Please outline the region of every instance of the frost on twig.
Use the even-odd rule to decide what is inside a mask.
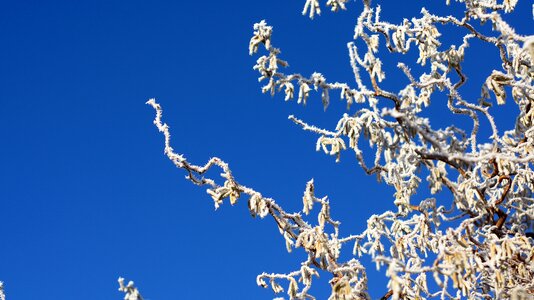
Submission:
[[[423,8],[419,18],[404,19],[400,24],[392,24],[380,19],[381,6],[372,7],[370,1],[365,0],[363,10],[356,24],[354,38],[362,40],[367,48],[363,56],[353,42],[348,42],[350,62],[355,76],[355,89],[344,83],[329,83],[322,74],[306,78],[299,74],[269,73],[264,64],[257,63],[255,67],[269,82],[268,86],[272,93],[294,81],[302,92],[298,102],[307,102],[312,85],[318,90],[341,89],[341,97],[350,105],[356,101],[360,106],[355,114],[343,114],[334,130],[321,129],[293,116],[289,118],[303,128],[318,135],[317,148],[339,159],[343,150],[352,149],[362,169],[395,188],[394,202],[399,211],[372,216],[368,221],[368,228],[364,233],[340,239],[341,243],[354,240],[354,256],[370,255],[379,268],[387,266],[386,274],[390,279],[385,298],[404,299],[465,297],[475,299],[512,297],[521,291],[534,292],[534,273],[530,266],[533,248],[527,232],[532,229],[534,214],[530,208],[533,203],[534,175],[531,167],[534,160],[534,89],[532,85],[534,70],[534,38],[519,35],[502,18],[499,11],[512,12],[518,1],[465,1],[466,14],[461,18],[435,15]],[[483,97],[477,103],[472,96],[461,95],[459,88],[468,81],[461,67],[472,39],[478,39],[498,49],[502,70],[494,70],[481,88]],[[384,90],[379,83],[386,79],[377,51],[382,40],[389,52],[407,54],[416,46],[419,56],[417,63],[428,70],[417,78],[409,67],[401,63],[397,65],[407,81],[405,88],[397,92]],[[447,106],[452,113],[471,117],[472,127],[467,130],[452,126],[442,129],[432,128],[430,120],[419,114],[429,106],[436,90],[448,93]],[[498,105],[504,104],[510,93],[520,112],[514,129],[499,133],[496,123],[489,110],[492,97]],[[424,178],[427,182],[431,193],[440,194],[445,188],[453,195],[453,207],[447,208],[434,198],[421,200],[417,205],[416,192]],[[459,27],[466,31],[461,45],[443,45],[437,24]],[[477,141],[482,118],[486,118],[492,132],[490,144]],[[319,1],[307,1],[303,11],[312,17],[320,12]],[[492,23],[495,35],[486,35],[477,30],[477,23]],[[359,146],[365,139],[375,151],[373,159],[367,158]],[[441,290],[430,291],[426,283],[431,277]],[[272,47],[266,49],[271,57],[278,56],[282,51]],[[365,85],[361,70],[367,72],[371,88]],[[421,178],[420,169],[427,169],[428,176]],[[437,259],[427,260],[427,253],[433,253]],[[293,98],[286,93],[286,100]],[[381,103],[392,103],[393,107]]]
[[[146,102],[156,110],[156,116],[154,123],[163,134],[165,138],[165,154],[177,167],[185,170],[187,174],[186,178],[196,184],[202,186],[207,186],[207,193],[212,197],[215,207],[219,208],[226,199],[233,205],[241,198],[248,197],[248,206],[251,216],[263,218],[270,215],[276,224],[289,252],[296,248],[302,248],[307,254],[307,259],[302,262],[299,270],[286,274],[270,274],[264,273],[258,276],[257,281],[260,286],[272,288],[275,293],[286,291],[290,299],[314,299],[308,292],[311,286],[313,277],[318,277],[318,270],[325,270],[333,274],[339,280],[345,282],[344,291],[360,295],[367,295],[367,281],[365,272],[357,261],[346,262],[342,263],[338,261],[342,245],[338,239],[340,223],[332,219],[330,212],[330,204],[327,197],[319,198],[315,197],[313,179],[307,183],[303,201],[303,208],[301,212],[293,213],[287,212],[271,198],[265,197],[257,191],[241,184],[235,179],[227,163],[216,157],[211,159],[203,166],[195,165],[188,162],[183,155],[176,154],[170,145],[170,130],[168,125],[162,122],[162,107],[152,99]],[[315,220],[305,220],[303,214],[308,215],[315,205],[321,206]],[[220,179],[221,183],[217,183],[217,179],[208,176],[209,171],[213,166],[221,169]],[[287,289],[282,288],[279,282],[285,280],[287,283]]]
[[[456,0],[465,4],[465,13],[458,17],[450,15],[439,16],[422,7],[420,16],[405,19],[397,25],[380,19],[381,8],[363,0],[363,7],[354,29],[354,41],[348,42],[348,61],[354,73],[354,83],[331,82],[319,71],[308,76],[283,73],[288,63],[281,58],[281,50],[272,46],[273,28],[264,21],[255,24],[249,47],[249,54],[263,53],[252,68],[258,72],[263,92],[273,95],[283,91],[286,102],[296,98],[299,104],[305,104],[318,94],[326,110],[335,91],[346,102],[348,110],[330,130],[320,128],[294,116],[288,118],[304,130],[318,135],[316,149],[340,160],[344,151],[351,151],[364,171],[394,188],[393,210],[375,214],[367,220],[367,228],[359,234],[339,235],[340,222],[331,218],[335,211],[327,197],[317,198],[314,180],[307,182],[302,200],[303,209],[295,213],[286,212],[278,203],[253,189],[238,183],[227,163],[218,158],[212,158],[204,165],[194,165],[171,148],[169,127],[162,122],[162,108],[153,99],[147,102],[156,110],[155,124],[165,138],[165,154],[179,168],[185,170],[187,179],[200,186],[205,186],[217,209],[226,201],[233,205],[246,196],[251,216],[272,217],[289,251],[303,249],[308,256],[298,269],[288,273],[262,273],[257,278],[258,286],[272,289],[275,294],[286,293],[290,299],[314,299],[310,291],[313,280],[322,271],[330,274],[331,299],[368,299],[366,267],[358,259],[363,256],[370,257],[377,269],[384,271],[388,279],[382,299],[527,299],[534,291],[534,170],[534,35],[520,35],[502,18],[502,14],[513,13],[517,0]],[[469,48],[472,40],[477,40],[494,49],[502,63],[485,76],[480,97],[466,93],[461,87],[469,82],[462,66],[465,60],[476,56]],[[466,128],[451,126],[437,129],[423,113],[438,93],[446,94],[446,106],[451,114],[466,117],[471,121]],[[389,53],[406,54],[414,50],[419,55],[415,68],[398,62],[398,71],[389,73],[387,78],[406,83],[400,91],[386,90],[381,83],[387,79],[379,51],[381,43]],[[500,130],[491,112],[507,101],[515,103],[518,112],[514,128]],[[440,29],[444,26],[452,26],[464,31],[460,44],[447,44]],[[306,0],[303,12],[313,18],[321,12],[319,0]],[[327,1],[326,5],[334,11],[345,9],[346,1]],[[484,123],[491,132],[489,139],[478,136]],[[426,186],[433,197],[420,197],[416,192]],[[208,171],[214,167],[223,171],[219,176],[211,176]],[[345,260],[340,253],[352,248],[352,256]],[[485,23],[492,25],[493,31],[480,30]],[[362,143],[368,143],[371,153],[362,150]]]
[[[121,277],[120,276],[118,280],[119,286],[119,291],[123,292],[125,293],[124,300],[143,300],[143,298],[136,287],[135,288],[134,283],[133,281],[129,281],[126,285],[124,283],[125,279]]]

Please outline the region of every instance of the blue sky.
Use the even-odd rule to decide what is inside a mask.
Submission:
[[[298,269],[303,255],[298,249],[289,255],[272,219],[251,219],[245,202],[214,211],[213,202],[204,190],[184,180],[184,173],[173,166],[163,154],[163,139],[152,124],[153,110],[143,103],[154,97],[164,106],[164,119],[173,131],[173,148],[198,165],[215,155],[229,163],[238,181],[274,198],[290,211],[299,210],[306,181],[315,177],[317,194],[330,196],[333,216],[342,221],[342,233],[361,232],[369,215],[393,208],[392,189],[377,183],[374,177],[365,176],[350,152],[343,153],[340,162],[315,150],[316,135],[306,133],[286,119],[289,114],[331,129],[347,107],[335,98],[325,113],[317,94],[312,95],[307,108],[283,101],[283,95],[262,95],[253,66],[257,57],[247,55],[253,24],[265,18],[274,28],[273,43],[282,49],[282,57],[290,62],[289,70],[307,75],[320,70],[329,80],[353,82],[346,47],[353,34],[353,26],[362,4],[350,1],[349,10],[335,14],[326,11],[313,21],[300,15],[304,1],[140,1],[1,1],[0,16],[0,137],[2,141],[0,152],[0,280],[5,282],[8,299],[121,299],[116,280],[120,275],[135,281],[146,299],[272,299],[273,293],[257,287],[254,278],[262,272],[287,272]],[[467,53],[465,70],[474,85],[472,97],[478,98],[480,85],[497,61],[495,50],[475,44]],[[444,11],[443,1],[388,1],[383,4],[383,18],[398,22],[404,17],[418,16],[422,4],[437,13]],[[510,22],[524,35],[534,26],[529,1],[521,1]],[[374,299],[386,293],[385,278],[370,272],[370,290]],[[497,120],[510,127],[516,107],[508,104],[497,111]],[[438,104],[431,109],[436,124],[450,125],[450,116]],[[387,85],[396,86],[395,60],[386,57]],[[320,300],[330,293],[326,284],[313,290]]]

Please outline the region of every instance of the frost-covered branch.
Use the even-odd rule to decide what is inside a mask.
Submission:
[[[357,21],[354,38],[364,40],[368,50],[362,57],[353,42],[349,42],[349,54],[358,89],[345,88],[352,94],[361,95],[359,104],[365,105],[352,115],[344,114],[333,131],[319,128],[295,117],[289,118],[304,129],[319,135],[317,148],[339,158],[346,145],[355,152],[358,161],[367,173],[378,173],[384,182],[395,187],[395,203],[398,207],[398,213],[387,212],[369,219],[367,231],[362,234],[339,239],[343,242],[355,241],[354,255],[370,254],[378,266],[388,265],[389,289],[386,298],[451,297],[466,296],[472,299],[512,296],[515,290],[534,291],[532,282],[516,280],[519,275],[509,270],[521,268],[512,264],[505,270],[498,264],[488,263],[499,259],[499,250],[487,251],[483,249],[506,249],[508,256],[521,257],[516,263],[526,268],[524,259],[531,260],[532,241],[526,238],[526,230],[532,228],[533,213],[529,208],[534,188],[534,174],[530,166],[534,160],[533,110],[534,92],[532,85],[534,53],[534,38],[517,34],[502,18],[498,11],[512,12],[517,2],[508,0],[499,5],[493,1],[466,1],[466,13],[462,18],[435,16],[423,7],[420,18],[405,19],[397,26],[380,19],[381,6],[371,7],[370,1],[363,1],[364,9]],[[482,87],[482,99],[477,102],[465,100],[459,90],[468,80],[461,67],[470,41],[474,37],[498,48],[503,70],[493,70]],[[385,79],[381,61],[377,56],[381,35],[389,52],[407,54],[416,44],[421,67],[430,66],[430,72],[424,73],[417,79],[405,63],[397,65],[408,79],[406,87],[397,93],[383,90],[378,84]],[[452,113],[469,116],[474,122],[469,134],[453,126],[437,130],[432,128],[429,120],[419,115],[430,103],[435,91],[446,91],[448,96],[447,106]],[[512,97],[521,110],[515,128],[500,135],[495,121],[489,110],[492,91],[498,105],[504,104],[508,93],[505,88],[510,88]],[[438,205],[436,199],[425,199],[418,205],[411,204],[422,180],[417,173],[424,167],[429,174],[426,179],[433,194],[438,194],[444,185],[453,195],[453,206],[450,210]],[[462,45],[443,48],[436,24],[458,26],[466,30]],[[269,87],[274,88],[296,77],[305,99],[309,98],[308,82],[300,76],[270,73],[260,63],[254,67],[269,78]],[[362,135],[376,151],[372,167],[368,167],[359,145]],[[487,120],[492,132],[491,143],[479,143],[477,137],[481,125],[480,115]],[[491,22],[497,35],[491,36],[483,34],[475,27],[477,23]],[[281,51],[271,47],[272,29],[263,20],[259,26],[270,28],[266,48],[271,58]],[[304,12],[310,11],[310,17],[320,13],[319,1],[307,1]],[[426,287],[426,273],[430,273],[441,290],[431,293]],[[438,258],[425,267],[426,259],[419,256],[418,251],[434,253]],[[371,92],[363,82],[360,69],[367,71],[372,87]],[[324,91],[332,88],[321,75],[322,93],[325,106]],[[520,277],[533,279],[534,273],[528,266]],[[379,104],[381,98],[393,101],[394,108]],[[463,220],[459,227],[447,224],[455,220]],[[390,254],[385,256],[385,243],[390,245]],[[456,83],[451,80],[453,73],[460,79]],[[451,295],[451,288],[457,289],[459,294]],[[463,270],[453,271],[460,262]],[[286,91],[286,101],[292,97]],[[419,274],[416,280],[409,274]]]
[[[258,277],[258,284],[265,287],[271,286],[276,294],[284,290],[277,281],[283,279],[287,280],[289,284],[287,291],[290,299],[315,299],[307,293],[311,285],[313,276],[318,276],[317,268],[333,274],[334,278],[346,282],[346,286],[354,293],[367,295],[366,275],[355,262],[338,263],[341,245],[338,239],[340,223],[332,219],[330,213],[330,205],[327,197],[319,198],[315,196],[313,179],[307,183],[303,198],[303,208],[301,212],[293,213],[288,213],[271,198],[265,197],[260,193],[237,182],[232,173],[227,163],[216,157],[209,160],[203,167],[189,163],[183,155],[175,153],[170,144],[170,133],[169,126],[162,122],[162,110],[160,105],[152,99],[146,102],[156,110],[156,116],[154,123],[164,136],[165,140],[165,154],[177,167],[185,170],[187,174],[187,179],[200,186],[207,186],[207,192],[212,198],[216,208],[220,207],[225,199],[229,199],[230,204],[236,204],[239,198],[248,196],[248,206],[251,216],[264,218],[269,215],[273,218],[285,242],[289,253],[295,248],[303,248],[308,256],[307,260],[301,263],[300,270],[287,274],[263,274]],[[316,225],[312,225],[304,219],[303,215],[308,215],[315,205],[320,205],[320,210],[317,214]],[[207,173],[213,167],[219,167],[223,172],[220,176],[221,183],[217,183],[217,179],[208,177]],[[342,278],[354,278],[355,275],[358,279],[357,283]],[[303,287],[299,287],[298,281],[302,282]],[[265,283],[266,278],[270,283]]]
[[[232,205],[246,195],[251,216],[272,217],[285,241],[288,251],[300,247],[308,254],[299,269],[285,274],[262,273],[257,279],[258,286],[271,287],[275,293],[286,291],[290,299],[315,299],[311,294],[312,278],[322,270],[331,274],[331,299],[368,299],[366,269],[358,259],[363,255],[370,256],[378,269],[384,269],[388,280],[382,299],[521,299],[534,292],[534,172],[532,168],[534,161],[534,35],[519,35],[501,16],[514,11],[517,0],[457,0],[465,4],[465,11],[460,17],[435,15],[423,7],[419,17],[406,18],[398,25],[381,19],[381,6],[371,6],[371,1],[363,0],[363,9],[356,21],[353,41],[348,42],[348,61],[354,73],[355,87],[347,83],[331,82],[319,71],[305,77],[299,73],[285,74],[282,70],[289,64],[281,58],[281,50],[272,46],[273,28],[264,21],[255,24],[248,53],[266,52],[258,58],[254,67],[264,85],[261,91],[273,95],[283,90],[286,101],[296,98],[298,103],[306,104],[316,90],[326,109],[335,90],[347,104],[347,111],[331,129],[324,129],[291,115],[289,119],[305,130],[318,136],[316,148],[340,160],[344,151],[351,151],[364,171],[394,188],[393,202],[395,210],[373,215],[367,221],[367,229],[360,233],[339,236],[340,221],[332,220],[330,200],[316,197],[313,179],[307,183],[303,198],[303,209],[295,213],[286,212],[277,202],[237,182],[226,162],[213,157],[204,165],[193,165],[171,148],[169,127],[161,121],[162,109],[153,99],[147,102],[156,110],[155,124],[165,138],[165,153],[176,166],[186,171],[188,180],[207,189],[217,209],[227,198]],[[469,49],[471,40],[479,40],[495,50],[502,64],[485,76],[480,95],[469,95],[463,87],[469,83],[462,65],[472,54]],[[470,121],[466,129],[453,125],[437,129],[423,113],[440,94],[446,95],[446,104],[451,115],[466,116]],[[385,90],[386,67],[378,55],[381,43],[389,53],[406,54],[415,50],[419,56],[414,67],[399,62],[389,77],[399,81],[405,80],[405,86],[399,91]],[[501,131],[491,112],[511,98],[516,103],[518,112],[514,128]],[[444,26],[456,27],[464,32],[461,44],[445,45],[439,28]],[[321,13],[320,0],[306,0],[303,12],[312,18]],[[332,11],[345,10],[347,1],[329,0],[325,3]],[[416,194],[424,181],[433,197],[421,197]],[[321,206],[315,223],[307,218],[314,206]],[[351,244],[352,256],[344,261],[341,253],[347,244]],[[491,132],[489,139],[479,134],[485,123]],[[211,176],[208,171],[213,167],[223,170],[221,176]],[[371,155],[361,149],[364,141],[374,151]],[[493,31],[481,30],[484,23],[491,24]],[[286,280],[287,291],[279,284]],[[359,49],[356,40],[364,43]]]

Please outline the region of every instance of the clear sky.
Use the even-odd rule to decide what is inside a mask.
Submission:
[[[267,1],[143,1],[139,0],[49,1],[0,1],[0,281],[4,281],[8,299],[122,299],[116,280],[120,275],[136,282],[146,299],[272,299],[273,292],[256,287],[255,276],[263,272],[288,272],[298,269],[304,254],[299,249],[289,255],[272,219],[251,219],[244,201],[233,207],[226,203],[217,212],[205,190],[184,180],[184,172],[175,168],[163,154],[163,139],[152,123],[154,111],[144,103],[153,96],[164,106],[164,121],[171,125],[174,149],[198,165],[217,155],[229,163],[238,181],[274,198],[289,211],[301,210],[301,198],[307,180],[315,178],[317,196],[330,195],[333,216],[342,222],[342,233],[361,233],[370,215],[394,208],[391,188],[379,184],[359,168],[352,153],[344,152],[340,162],[315,150],[316,135],[305,132],[286,119],[291,114],[331,130],[347,107],[333,95],[330,107],[324,113],[318,94],[312,94],[307,108],[283,101],[283,95],[262,95],[253,66],[257,57],[247,55],[253,24],[265,18],[274,28],[273,43],[282,49],[282,57],[290,62],[289,72],[322,72],[330,81],[353,81],[345,44],[352,39],[354,22],[361,9],[361,2],[349,2],[349,10],[336,14],[326,11],[313,21],[300,15],[304,1],[271,0]],[[466,53],[466,72],[474,86],[472,99],[478,99],[480,86],[497,62],[496,50],[476,43]],[[444,1],[383,1],[383,18],[396,22],[419,15],[422,4],[435,13],[447,13]],[[510,21],[521,34],[533,33],[531,1],[522,0]],[[395,68],[397,57],[386,60],[386,86],[397,87],[404,83]],[[385,278],[370,272],[370,290],[374,299],[386,293]],[[516,109],[513,104],[502,107],[497,119],[510,128]],[[441,103],[432,108],[436,118],[433,124],[450,124],[450,116]],[[325,273],[323,285],[312,290],[319,300],[330,294]],[[453,34],[450,40],[456,42],[462,36]]]

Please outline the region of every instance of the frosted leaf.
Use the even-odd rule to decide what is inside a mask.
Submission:
[[[331,7],[331,10],[335,12],[339,10],[339,9],[346,10],[346,8],[345,3],[349,1],[347,0],[328,0],[326,4],[327,6]]]
[[[309,12],[309,16],[312,20],[314,18],[315,14],[319,15],[321,14],[320,5],[318,1],[319,0],[306,0],[302,13],[304,15],[308,14]]]
[[[263,288],[267,288],[268,286],[263,277],[263,274],[259,275],[258,274],[256,281],[257,285],[263,287]]]
[[[271,287],[275,294],[276,294],[280,293],[284,291],[283,287],[273,280],[271,280],[270,285],[271,283]]]
[[[297,297],[298,289],[298,285],[295,279],[294,278],[290,278],[289,281],[290,281],[287,294],[291,298],[289,299],[294,299]]]
[[[301,103],[306,104],[307,100],[309,96],[309,93],[311,89],[308,85],[307,83],[302,82],[301,84],[300,82],[299,94],[297,103]]]
[[[307,182],[303,198],[303,211],[307,216],[311,210],[312,210],[315,196],[314,193],[314,183],[312,178],[311,180]]]
[[[503,2],[505,8],[505,12],[508,13],[514,10],[514,9],[517,4],[518,0],[504,0],[504,4]]]
[[[272,27],[267,25],[266,21],[263,20],[258,23],[254,23],[254,34],[250,41],[249,46],[249,54],[251,55],[257,52],[259,44],[263,43],[266,49],[270,49],[270,40],[272,32]]]
[[[292,83],[288,82],[284,83],[285,88],[284,93],[285,91],[285,101],[287,101],[293,98],[294,98],[294,85]]]

